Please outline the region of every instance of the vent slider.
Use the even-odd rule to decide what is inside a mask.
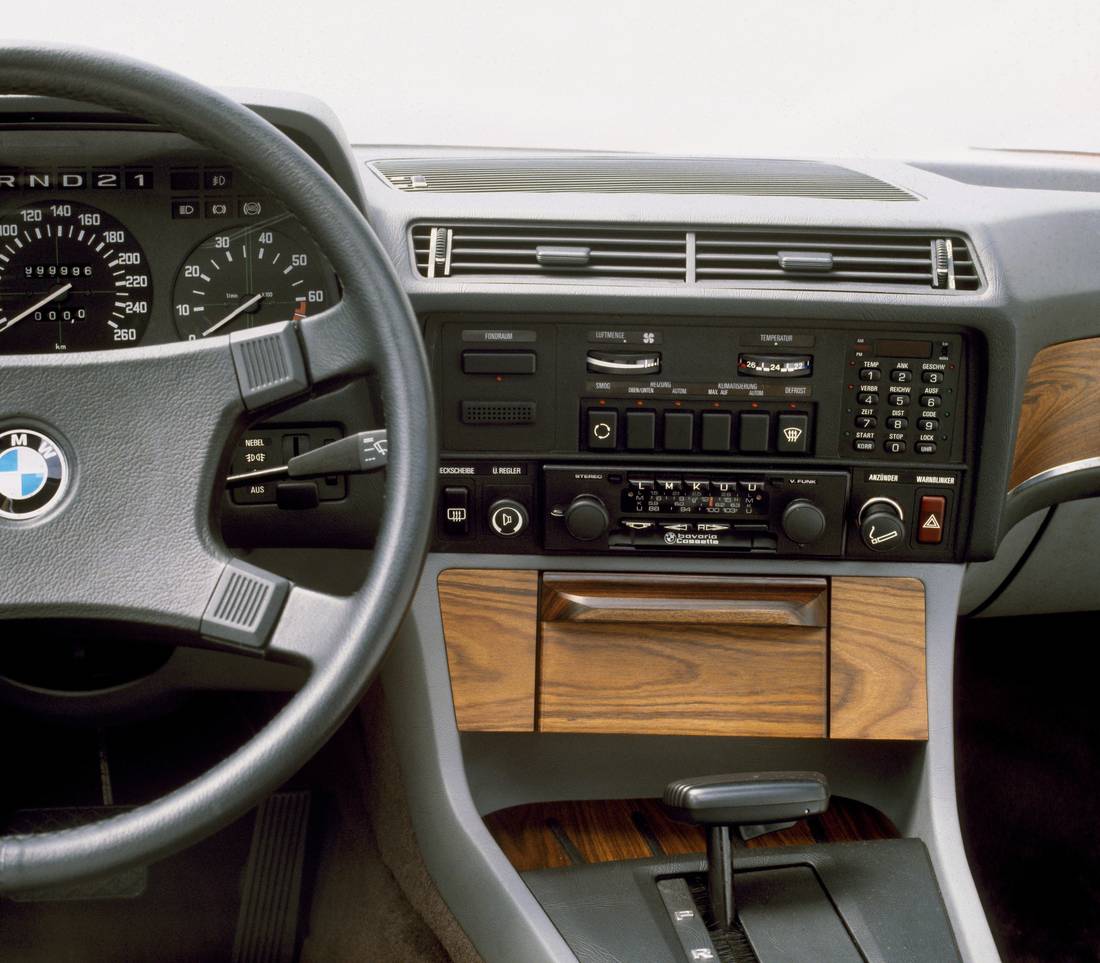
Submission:
[[[536,249],[536,262],[543,267],[583,267],[589,264],[591,257],[591,249],[587,247],[573,246],[574,247],[538,245]]]
[[[827,272],[833,270],[833,255],[826,251],[781,251],[777,255],[780,268],[785,271],[792,272]]]

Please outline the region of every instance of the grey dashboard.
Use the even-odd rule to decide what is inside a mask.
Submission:
[[[983,158],[964,162],[838,161],[732,161],[586,153],[369,145],[351,147],[328,109],[306,98],[250,91],[239,96],[306,148],[363,208],[391,256],[411,301],[430,333],[434,316],[612,318],[620,326],[650,327],[688,319],[707,327],[805,329],[959,333],[971,347],[968,443],[959,463],[965,471],[965,524],[957,558],[977,564],[993,559],[1010,525],[1003,514],[1025,377],[1033,356],[1046,345],[1100,335],[1100,283],[1093,240],[1100,225],[1100,196],[1091,167]],[[838,233],[964,237],[980,277],[975,289],[941,290],[891,284],[817,283],[811,276],[773,283],[710,283],[701,275],[683,279],[571,276],[569,272],[428,277],[418,265],[414,229],[434,225],[493,225],[558,231],[667,232],[695,245],[706,233],[753,230],[795,238]],[[226,226],[249,230],[244,204],[258,202],[263,218],[280,216],[278,199],[242,179],[221,188],[205,177],[223,170],[218,160],[149,125],[80,104],[13,97],[0,108],[4,171],[82,173],[81,188],[0,193],[0,216],[43,201],[93,205],[123,222],[143,245],[154,301],[143,337],[152,342],[187,336],[178,311],[181,272],[194,252]],[[306,547],[369,547],[381,486],[354,478],[339,496],[296,512],[268,498],[246,506],[228,497],[223,506],[228,541],[243,549]],[[408,173],[423,168],[498,173],[523,165],[545,168],[583,164],[613,172],[611,185],[572,180],[551,184],[466,182],[442,191]],[[371,388],[351,386],[332,402],[291,412],[274,433],[284,441],[306,423],[346,432],[377,426],[383,417]],[[1018,534],[976,580],[970,604],[1032,550],[1034,538]],[[96,189],[96,172],[139,170],[151,171],[154,186],[148,190]],[[829,190],[767,190],[759,185],[800,182],[799,164],[833,172]],[[294,223],[278,222],[300,254],[312,243]],[[664,172],[664,188],[636,184],[655,168]],[[339,297],[338,281],[326,267],[324,298]],[[210,205],[225,199],[233,214],[221,222]],[[385,171],[406,171],[405,189],[397,189]],[[1067,604],[1088,604],[1087,592],[1066,593]],[[1027,589],[1017,587],[1013,605],[1027,607]],[[1075,510],[1093,519],[1092,502],[1082,501]],[[182,202],[194,203],[193,216],[179,216]],[[1044,534],[1049,543],[1063,528],[1052,525]],[[1036,534],[1037,521],[1021,530]]]

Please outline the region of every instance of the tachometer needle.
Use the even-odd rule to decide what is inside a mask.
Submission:
[[[6,331],[24,318],[65,294],[73,287],[72,283],[67,283],[53,291],[17,315],[11,318],[0,328],[0,332]]]
[[[220,320],[201,333],[203,337],[207,336],[215,332],[227,324],[261,300],[265,296],[262,294],[256,294],[251,298],[238,306]]]

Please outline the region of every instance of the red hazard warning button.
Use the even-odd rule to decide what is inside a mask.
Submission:
[[[945,524],[945,498],[941,496],[922,496],[920,500],[917,524],[917,542],[923,544],[938,544],[942,541]]]

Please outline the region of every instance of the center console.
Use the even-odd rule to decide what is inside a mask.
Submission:
[[[729,319],[480,315],[430,316],[426,331],[435,370],[442,435],[437,549],[456,553],[691,554],[952,561],[964,555],[974,440],[972,392],[977,348],[962,330],[913,331],[895,326],[759,322]]]

